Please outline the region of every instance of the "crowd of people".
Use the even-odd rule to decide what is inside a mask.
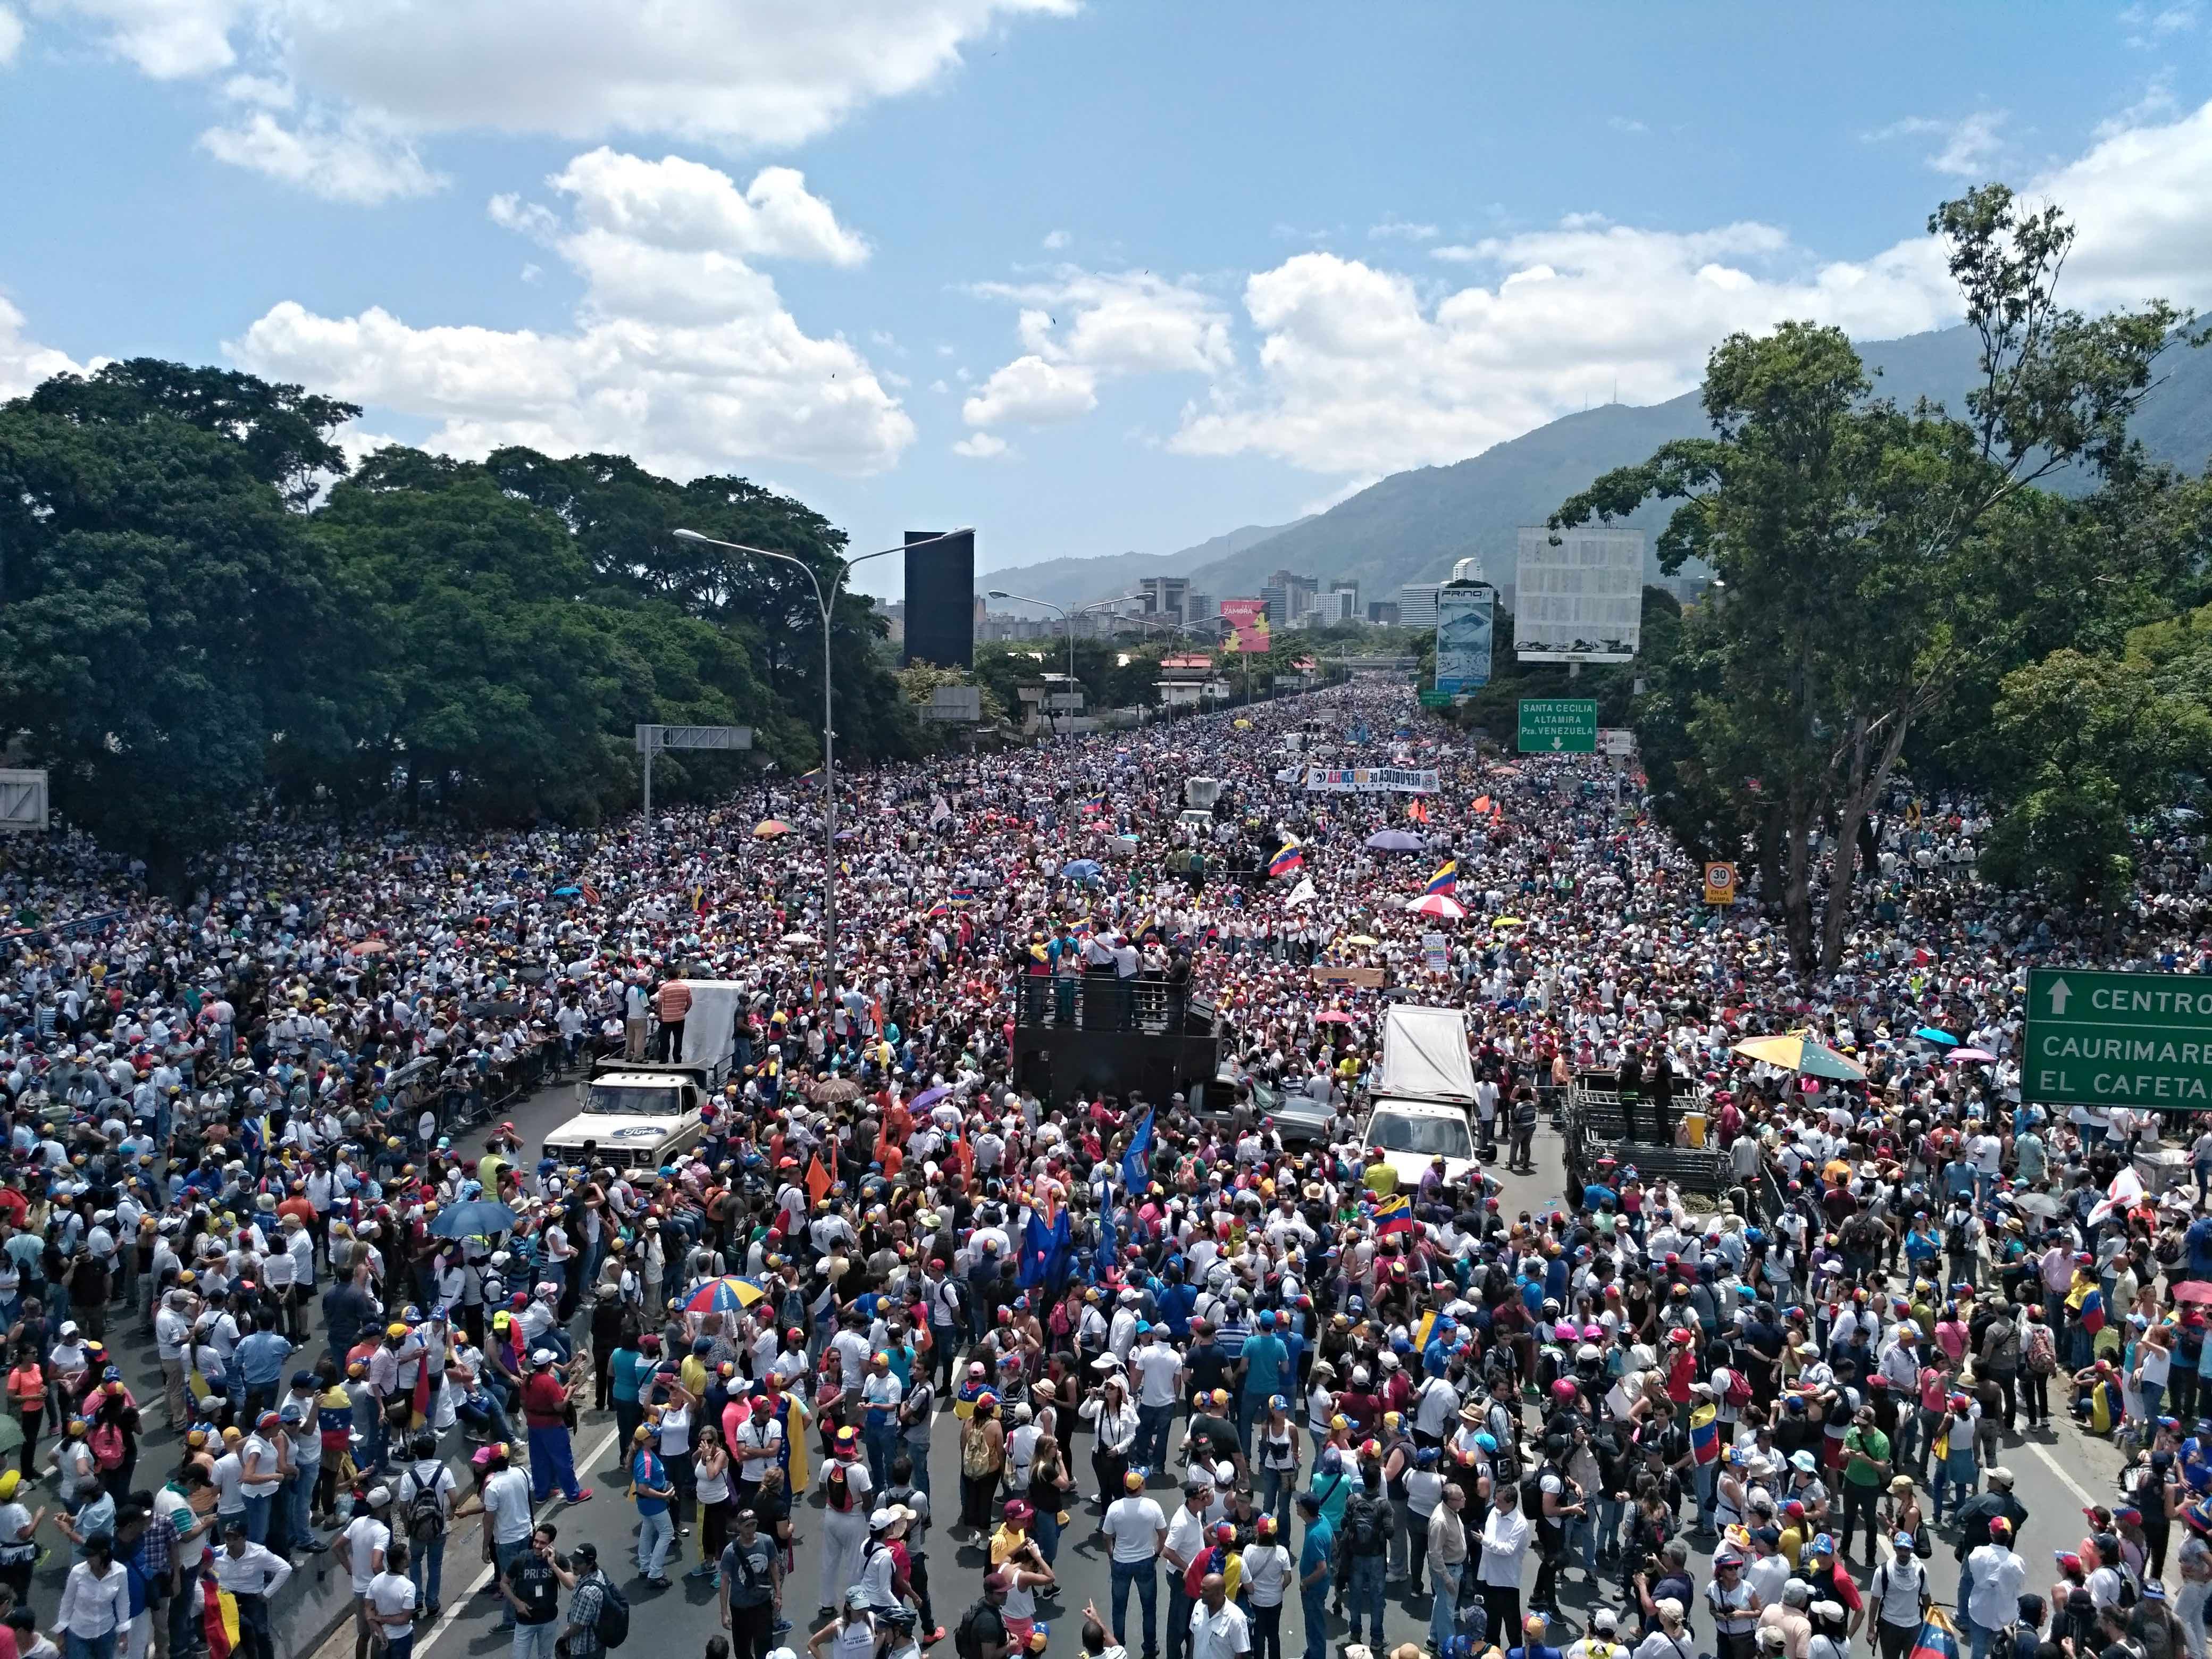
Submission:
[[[44,1652],[33,1605],[69,1558],[45,1627],[70,1656],[191,1655],[226,1617],[255,1659],[271,1659],[270,1602],[300,1555],[335,1548],[356,1593],[356,1650],[398,1650],[440,1609],[446,1539],[478,1510],[519,1656],[619,1646],[628,1601],[589,1543],[565,1549],[538,1505],[587,1500],[569,1446],[580,1412],[613,1416],[638,1521],[634,1584],[711,1575],[738,1659],[804,1639],[817,1659],[952,1644],[963,1659],[1038,1650],[1065,1534],[1088,1523],[1112,1556],[1110,1607],[1085,1613],[1089,1651],[1323,1654],[1335,1617],[1379,1651],[1394,1601],[1443,1655],[1838,1659],[1859,1642],[1899,1659],[1919,1633],[1933,1548],[1964,1563],[1956,1619],[1973,1656],[2066,1640],[2203,1659],[2212,1439],[2194,1418],[2204,1316],[2178,1291],[2212,1280],[2212,1133],[2185,1142],[2195,1178],[2165,1194],[2129,1187],[2133,1155],[2177,1127],[2157,1115],[2019,1103],[2020,999],[2029,965],[2204,966],[2203,838],[2177,830],[2146,850],[2144,892],[2113,940],[2057,907],[1977,882],[1972,806],[1891,813],[1842,973],[1801,974],[1757,903],[1705,907],[1693,867],[1600,763],[1488,757],[1395,689],[1357,686],[1127,733],[863,774],[842,786],[837,937],[823,939],[819,799],[787,794],[787,836],[732,803],[590,833],[439,838],[270,823],[181,905],[67,836],[10,850],[0,1014],[12,1177],[0,1191],[0,1285],[20,1468],[0,1478],[1,1659]],[[1482,1135],[1528,1154],[1538,1099],[1588,1071],[1611,1070],[1660,1136],[1700,1126],[1736,1176],[1717,1203],[1640,1177],[1626,1144],[1577,1201],[1510,1211],[1478,1165],[1405,1173],[1359,1143],[1382,1010],[1393,998],[1463,1009]],[[489,1093],[652,1042],[687,977],[742,984],[732,1073],[693,1148],[661,1168],[534,1157],[508,1125],[460,1129]],[[1016,1063],[1024,986],[1131,969],[1216,1012],[1232,1110],[1122,1090],[1046,1098]],[[2028,1583],[2003,1447],[2062,1418],[2121,1442],[2137,1475],[2044,1592]],[[1864,1081],[1818,1081],[1736,1053],[1744,1038],[1789,1030],[1856,1060]],[[941,1625],[922,1543],[940,1526],[973,1553],[981,1595]],[[1304,767],[1322,758],[1436,771],[1420,794],[1310,790]],[[819,1499],[817,1595],[789,1592],[795,1504]],[[939,1421],[957,1421],[960,1488],[933,1510],[927,1448]],[[162,1397],[136,1399],[108,1346],[152,1337]],[[1288,1146],[1264,1103],[1296,1095],[1325,1114],[1318,1136]],[[1468,911],[1445,924],[1410,908],[1440,890]],[[1221,786],[1203,817],[1184,812],[1190,777]]]

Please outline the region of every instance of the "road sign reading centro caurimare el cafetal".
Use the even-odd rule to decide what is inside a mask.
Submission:
[[[2184,1110],[2212,1109],[2212,976],[2048,969],[2030,971],[2021,1090],[2023,1101]]]

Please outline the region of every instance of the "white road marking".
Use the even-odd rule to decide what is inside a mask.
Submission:
[[[2100,1501],[2069,1474],[2056,1458],[2039,1442],[2028,1442],[2027,1446],[2057,1477],[2066,1487],[2078,1498],[2085,1507],[2095,1507]]]

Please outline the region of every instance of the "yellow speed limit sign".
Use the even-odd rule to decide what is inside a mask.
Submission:
[[[1735,897],[1736,869],[1733,862],[1707,862],[1704,866],[1704,898],[1709,905],[1732,905]]]

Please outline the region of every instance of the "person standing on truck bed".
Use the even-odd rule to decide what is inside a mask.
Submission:
[[[654,1004],[659,1022],[662,1060],[672,1064],[681,1060],[685,1022],[693,1000],[690,986],[678,979],[664,981],[658,989]]]

